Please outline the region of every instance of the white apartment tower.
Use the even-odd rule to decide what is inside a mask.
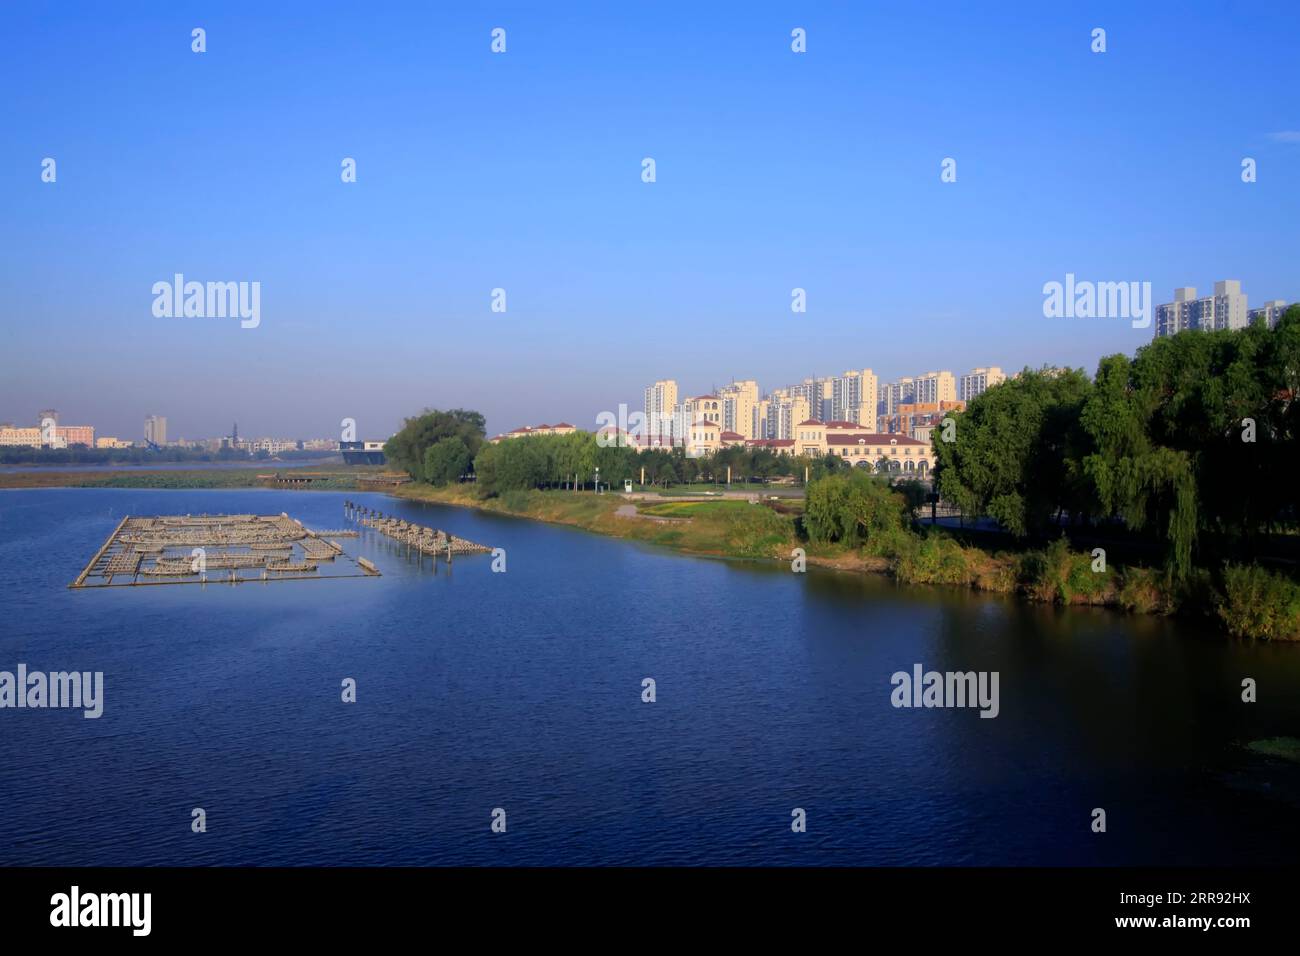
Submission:
[[[166,430],[167,420],[164,416],[151,415],[146,418],[144,425],[144,436],[147,441],[152,442],[159,446],[164,446],[166,442]]]
[[[644,391],[644,407],[645,425],[648,437],[655,438],[669,438],[672,431],[673,410],[678,401],[678,387],[675,380],[663,380],[646,387]]]
[[[874,433],[876,429],[879,382],[874,372],[870,368],[858,370],[849,370],[832,380],[832,398],[829,420],[854,422],[862,426],[864,431]]]
[[[1252,325],[1262,319],[1269,328],[1275,328],[1278,321],[1287,308],[1287,303],[1283,300],[1273,300],[1265,303],[1261,308],[1248,310],[1248,324]]]
[[[955,401],[957,397],[955,376],[949,371],[931,371],[917,377],[915,381],[915,402],[932,404],[947,401]]]
[[[1240,280],[1220,280],[1215,283],[1213,296],[1197,298],[1195,287],[1182,287],[1175,290],[1174,301],[1156,306],[1154,337],[1164,337],[1190,329],[1199,329],[1208,331],[1245,328],[1249,322],[1247,296],[1241,292]]]
[[[746,380],[739,382],[734,382],[720,389],[719,396],[722,402],[722,430],[739,434],[748,439],[758,437],[755,433],[755,408],[759,402],[759,391],[757,381]]]
[[[958,400],[968,402],[993,386],[1005,381],[1006,376],[1000,367],[990,367],[988,368],[976,368],[961,376],[958,383],[957,396]]]

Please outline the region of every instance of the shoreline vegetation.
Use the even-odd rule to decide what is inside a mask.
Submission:
[[[841,571],[888,575],[903,584],[955,586],[1053,604],[1106,607],[1130,613],[1197,616],[1217,621],[1236,636],[1280,640],[1300,640],[1295,616],[1268,610],[1267,590],[1254,574],[1230,579],[1224,591],[1207,574],[1180,588],[1160,570],[1136,565],[1095,570],[1097,559],[1089,552],[1072,551],[1063,537],[1043,548],[994,550],[962,544],[946,528],[906,527],[902,496],[886,490],[886,495],[897,500],[899,523],[872,548],[810,541],[799,533],[807,513],[783,503],[732,498],[642,501],[630,506],[624,495],[556,490],[520,490],[483,498],[470,483],[439,487],[413,483],[391,492],[395,497],[474,509],[572,527],[676,550],[686,554],[793,565],[795,549],[803,549],[806,565]]]

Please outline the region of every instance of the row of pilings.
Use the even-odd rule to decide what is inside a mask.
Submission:
[[[444,531],[424,526],[385,514],[381,511],[346,500],[344,504],[345,517],[362,525],[376,530],[400,544],[406,545],[408,554],[413,551],[421,555],[430,555],[436,558],[443,557],[450,563],[457,554],[491,552],[491,548],[450,534]]]

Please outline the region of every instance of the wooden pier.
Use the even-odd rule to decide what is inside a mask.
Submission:
[[[332,537],[357,537],[357,531],[314,532],[284,513],[277,515],[177,515],[146,517],[124,517],[69,588],[86,588],[173,584],[237,583],[276,580],[321,580],[340,577],[379,576],[379,571],[371,562],[352,559]],[[329,573],[321,573],[322,564],[330,568]]]
[[[345,516],[365,527],[371,528],[421,555],[432,555],[435,559],[444,558],[450,563],[456,555],[492,552],[492,548],[456,536],[442,530],[420,525],[401,519],[385,515],[381,512],[346,500],[344,504]]]

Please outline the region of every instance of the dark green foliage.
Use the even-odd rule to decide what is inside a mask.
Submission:
[[[952,413],[956,421],[955,442],[936,441],[936,479],[942,496],[969,514],[991,516],[1017,536],[1043,533],[1056,522],[1058,510],[1084,516],[1090,511],[1091,500],[1077,464],[1090,447],[1090,439],[1080,425],[1080,413],[1092,387],[1082,370],[1026,371],[988,391],[971,402],[965,413]]]
[[[427,451],[443,439],[458,438],[464,443],[472,459],[483,443],[485,434],[485,420],[480,413],[462,409],[443,411],[427,409],[418,416],[406,419],[403,428],[386,442],[384,450],[387,461],[394,466],[406,471],[415,480],[427,480],[424,469]]]
[[[459,480],[471,467],[473,457],[467,445],[461,437],[454,436],[441,439],[425,451],[423,466],[424,480],[435,485],[442,485]]]
[[[875,535],[884,535],[905,529],[907,521],[907,507],[904,497],[891,490],[886,480],[866,474],[856,469],[829,475],[809,485],[803,523],[811,540],[820,543],[839,543],[856,546],[866,543]]]
[[[1234,636],[1278,640],[1300,640],[1300,588],[1290,579],[1261,567],[1234,564],[1225,567],[1223,596],[1217,608],[1218,616]]]

